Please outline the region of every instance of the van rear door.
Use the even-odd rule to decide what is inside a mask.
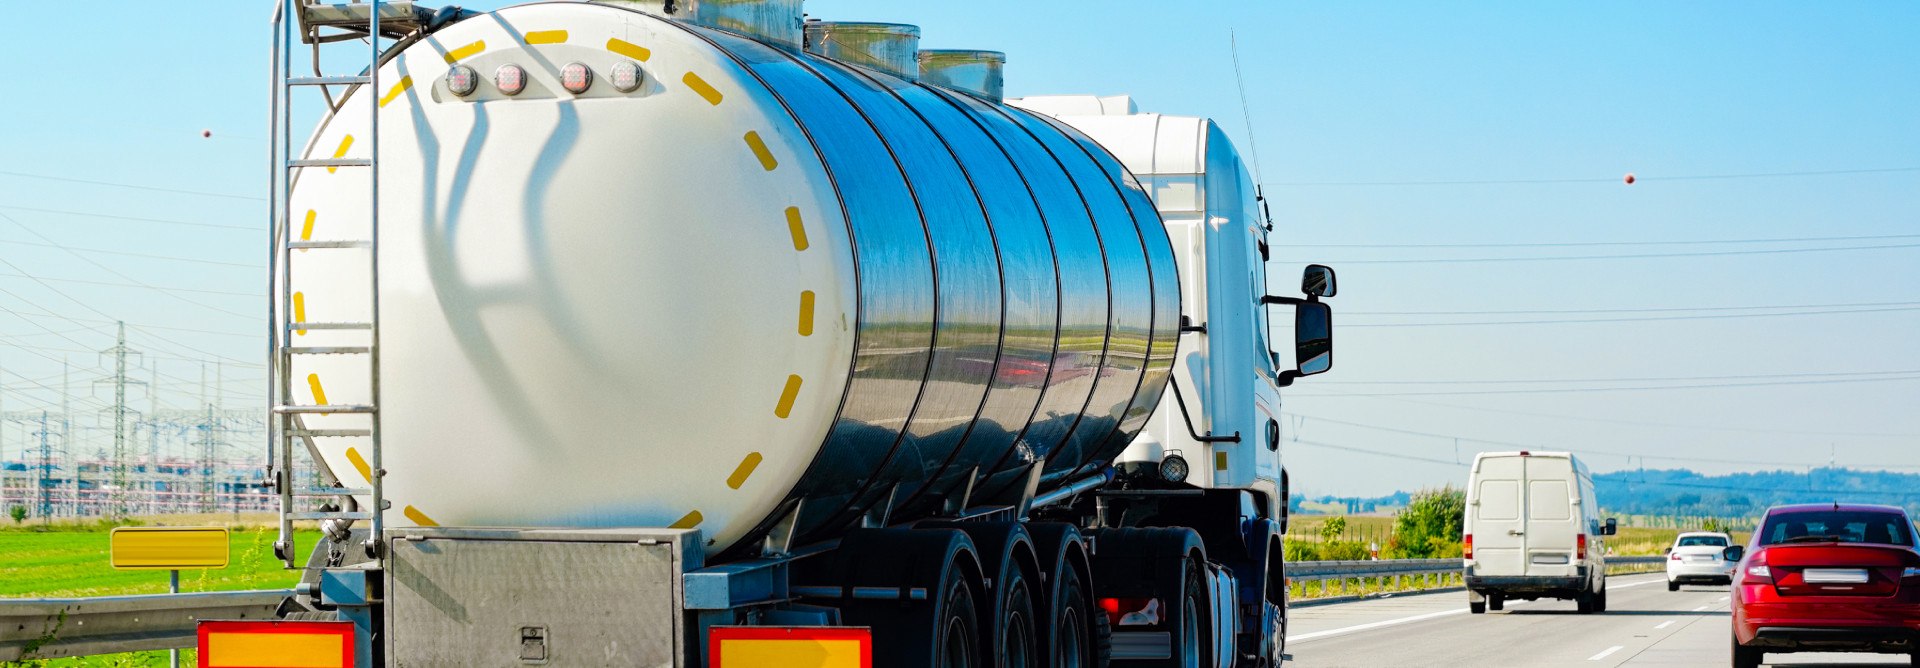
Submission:
[[[1577,562],[1577,517],[1572,504],[1574,475],[1570,460],[1562,457],[1526,457],[1526,475],[1527,561],[1525,574],[1533,576],[1566,576],[1574,573],[1574,566]]]
[[[1524,503],[1525,457],[1491,457],[1482,459],[1475,481],[1473,516],[1473,557],[1477,564],[1476,573],[1483,575],[1524,575],[1526,547]]]

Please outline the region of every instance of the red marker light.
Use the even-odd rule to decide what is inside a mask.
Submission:
[[[1636,181],[1636,176],[1632,173],[1627,173],[1624,177],[1624,183],[1627,185],[1633,185]]]
[[[211,138],[211,130],[203,130],[202,133],[203,138]]]

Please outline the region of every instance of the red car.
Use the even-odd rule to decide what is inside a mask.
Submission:
[[[1895,506],[1829,504],[1782,506],[1769,509],[1747,548],[1728,547],[1725,555],[1729,561],[1739,560],[1732,584],[1733,664],[1736,668],[1758,667],[1765,652],[1838,651],[1907,654],[1913,665],[1920,666],[1920,551],[1916,551],[1914,527],[1905,511]]]

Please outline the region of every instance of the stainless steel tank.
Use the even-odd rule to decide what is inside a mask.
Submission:
[[[829,537],[880,507],[896,521],[937,513],[949,497],[971,488],[976,499],[1015,493],[1030,466],[1041,471],[1041,490],[1096,471],[1123,449],[1157,403],[1177,344],[1179,289],[1171,246],[1147,195],[1108,152],[1070,127],[978,97],[725,32],[610,5],[558,3],[513,7],[452,25],[388,61],[382,80],[410,82],[383,94],[382,272],[384,421],[389,495],[414,523],[570,526],[671,525],[703,528],[716,552],[760,535],[793,512],[800,541]],[[365,179],[308,170],[296,187],[294,205],[332,223],[313,238],[351,237]],[[527,92],[453,94],[446,83],[449,65],[488,75],[509,64],[527,71]],[[294,279],[310,305],[351,306],[356,266]],[[348,137],[367,121],[351,101],[315,134],[309,154],[354,156]],[[293,372],[344,394],[366,380],[324,360]],[[351,439],[322,450],[336,473],[357,467]],[[639,66],[644,84],[622,91],[604,78],[627,62]],[[570,93],[559,79],[576,62],[597,78],[585,92]]]

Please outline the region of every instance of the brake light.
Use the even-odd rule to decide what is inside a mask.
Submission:
[[[1472,534],[1465,534],[1463,537],[1463,559],[1473,559],[1473,538]]]
[[[1671,553],[1670,558],[1671,561],[1682,561],[1682,556],[1678,553]]]
[[[1103,598],[1098,601],[1099,606],[1108,617],[1113,626],[1129,626],[1158,624],[1161,620],[1157,598]]]
[[[1773,582],[1771,571],[1764,559],[1764,552],[1757,552],[1748,556],[1744,574],[1744,583],[1749,584],[1769,584]]]
[[[1585,560],[1587,556],[1587,535],[1583,533],[1577,535],[1577,559],[1581,560]]]

